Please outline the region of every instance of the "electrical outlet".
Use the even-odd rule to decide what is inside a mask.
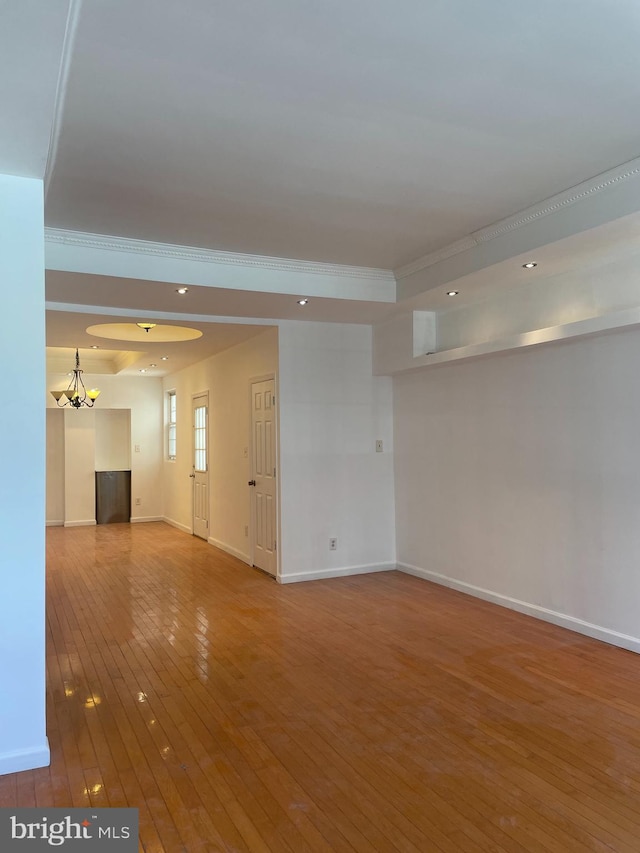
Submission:
[[[141,448],[139,444],[136,444],[134,447],[134,452],[139,453]]]
[[[383,452],[383,441],[381,440],[376,440],[376,444],[375,446],[376,452]]]
[[[141,504],[141,499],[140,497],[136,497],[135,500],[135,504],[136,506],[140,506]]]
[[[337,550],[337,538],[330,538],[329,541],[329,550]]]

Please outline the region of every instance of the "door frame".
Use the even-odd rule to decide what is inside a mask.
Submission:
[[[275,426],[275,466],[276,470],[275,485],[276,516],[275,520],[276,540],[276,581],[280,582],[281,572],[281,533],[280,492],[280,461],[279,402],[280,404],[278,381],[276,373],[272,372],[267,374],[249,377],[248,384],[248,434],[249,438],[248,451],[248,463],[247,480],[251,479],[254,469],[253,414],[253,404],[252,385],[256,383],[273,380],[274,384],[274,393],[276,401],[274,406]],[[251,491],[249,491],[249,555],[250,565],[254,567],[256,523],[254,504]],[[253,488],[249,486],[249,490]]]

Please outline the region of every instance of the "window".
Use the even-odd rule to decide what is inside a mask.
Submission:
[[[167,397],[167,456],[169,460],[176,460],[176,434],[177,420],[176,395],[176,391],[169,391]]]
[[[207,406],[195,406],[194,411],[194,471],[203,472],[207,472],[207,449],[206,445],[207,433]]]

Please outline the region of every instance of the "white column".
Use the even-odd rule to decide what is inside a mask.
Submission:
[[[45,729],[45,581],[44,558],[45,496],[45,357],[43,184],[40,180],[0,175],[0,285],[4,298],[0,321],[0,362],[4,365],[7,390],[3,416],[0,420],[0,674],[0,774],[46,766],[49,762],[49,750]]]

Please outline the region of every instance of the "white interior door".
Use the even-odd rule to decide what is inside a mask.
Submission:
[[[254,565],[275,576],[277,563],[276,558],[276,457],[275,382],[271,380],[251,383],[252,415],[252,477],[249,483],[251,490],[253,531],[252,540],[253,548],[252,561]]]
[[[209,533],[209,485],[208,462],[209,443],[208,438],[208,393],[194,396],[192,404],[193,439],[192,444],[193,451],[192,462],[193,470],[191,475],[193,482],[193,534],[208,541]]]

